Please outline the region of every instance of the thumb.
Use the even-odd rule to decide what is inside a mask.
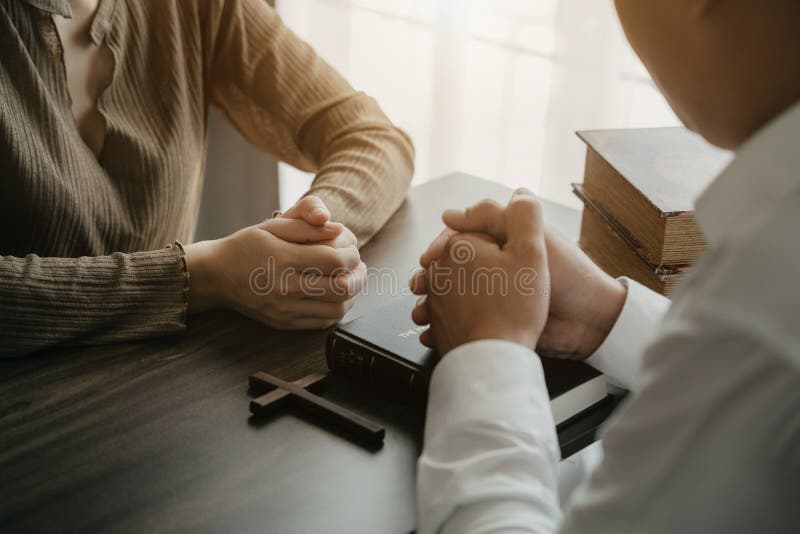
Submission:
[[[313,243],[331,241],[337,238],[343,232],[343,225],[336,223],[326,223],[322,225],[312,225],[301,219],[292,219],[279,218],[275,219],[269,219],[258,226],[282,240],[298,244],[307,243]]]
[[[486,199],[470,207],[460,210],[446,210],[442,217],[446,225],[457,232],[466,233],[477,232],[489,234],[496,241],[502,243],[506,242],[506,230],[505,207],[490,199]]]
[[[541,205],[536,197],[530,190],[522,188],[515,191],[506,209],[506,222],[507,246],[524,250],[529,250],[544,245],[544,225]]]
[[[293,206],[283,213],[283,218],[296,219],[302,219],[308,223],[314,225],[322,225],[330,221],[331,217],[331,213],[320,198],[312,195],[301,198],[294,206]]]

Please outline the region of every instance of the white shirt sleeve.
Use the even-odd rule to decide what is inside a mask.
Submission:
[[[557,464],[560,454],[541,364],[536,353],[521,346],[504,341],[490,340],[471,343],[454,349],[437,366],[432,377],[425,433],[425,446],[418,465],[418,533],[423,534],[435,532],[554,532],[560,516],[557,489]]]
[[[621,313],[608,337],[593,355],[586,359],[586,363],[606,375],[609,381],[628,390],[636,390],[642,357],[646,348],[655,338],[663,319],[671,304],[669,299],[628,278],[620,278],[621,282],[627,286],[627,296]]]
[[[554,532],[560,516],[557,483],[557,464],[560,452],[540,360],[534,352],[516,344],[497,340],[487,340],[464,345],[451,351],[435,369],[431,382],[425,433],[425,446],[418,465],[418,529],[420,533],[437,532],[446,523],[445,532]],[[631,388],[639,370],[642,349],[654,336],[658,323],[669,305],[669,300],[630,280],[622,279],[629,289],[622,312],[610,336],[589,362],[621,386]]]

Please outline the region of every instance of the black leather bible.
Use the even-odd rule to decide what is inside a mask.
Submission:
[[[382,393],[420,408],[425,406],[431,373],[438,359],[437,354],[420,343],[419,335],[425,328],[414,324],[410,316],[416,299],[402,297],[379,309],[338,327],[328,334],[326,345],[327,365],[331,371],[343,374]],[[581,362],[543,358],[542,363],[555,421],[558,425],[608,397],[605,376]]]

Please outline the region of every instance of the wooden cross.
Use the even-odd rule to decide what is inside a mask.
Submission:
[[[316,373],[309,375],[291,383],[285,381],[264,372],[259,372],[249,377],[250,389],[262,395],[250,401],[250,411],[254,416],[262,417],[275,412],[290,403],[294,404],[309,412],[330,422],[337,427],[364,441],[371,446],[381,446],[385,435],[385,428],[355,413],[325,399],[312,392],[319,390],[329,375]]]

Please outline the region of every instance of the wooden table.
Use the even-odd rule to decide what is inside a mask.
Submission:
[[[186,334],[144,342],[56,351],[20,360],[0,362],[0,531],[77,532],[99,531],[134,532],[404,533],[413,530],[415,461],[420,452],[423,418],[405,408],[344,382],[334,381],[325,396],[385,424],[387,433],[384,449],[372,453],[294,413],[256,424],[248,418],[247,378],[259,369],[292,380],[311,372],[325,370],[323,347],[325,332],[283,332],[271,330],[231,312],[214,312],[192,318]],[[442,227],[439,215],[444,208],[464,206],[486,197],[505,202],[511,193],[506,187],[465,175],[452,175],[412,189],[407,202],[363,252],[369,266],[393,268],[401,290],[424,248]],[[563,445],[576,449],[608,413],[601,411],[558,433]],[[575,210],[545,202],[546,219],[572,236],[577,236],[579,216]],[[370,288],[350,314],[357,317],[393,297]]]

